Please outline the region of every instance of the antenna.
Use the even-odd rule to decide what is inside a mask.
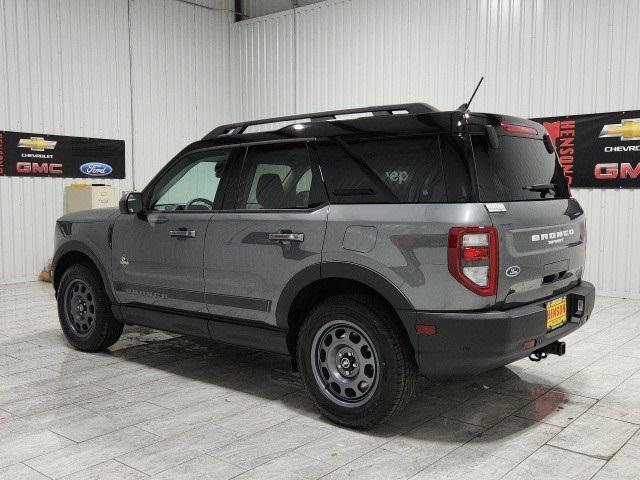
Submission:
[[[466,112],[469,108],[469,107],[475,96],[484,79],[484,76],[482,76],[479,81],[474,90],[468,102],[461,105],[459,106],[457,110],[464,112]]]

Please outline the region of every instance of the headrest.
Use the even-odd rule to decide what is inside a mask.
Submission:
[[[265,209],[277,209],[282,207],[285,194],[283,186],[279,175],[271,173],[261,174],[258,180],[256,195],[257,202]]]

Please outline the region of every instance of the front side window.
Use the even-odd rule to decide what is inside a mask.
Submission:
[[[438,136],[421,136],[365,139],[340,139],[318,145],[318,150],[331,201],[335,203],[436,203],[445,202],[447,195],[442,166]]]
[[[309,159],[306,144],[294,144],[292,145],[274,145],[249,147],[244,163],[241,175],[242,182],[237,207],[240,210],[305,209],[323,203],[321,180],[312,168]]]
[[[202,211],[213,210],[215,198],[221,181],[222,173],[231,153],[230,149],[195,153],[184,158],[173,166],[156,185],[150,204],[152,210],[163,211]]]

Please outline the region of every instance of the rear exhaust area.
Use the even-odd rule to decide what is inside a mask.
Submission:
[[[556,341],[547,345],[536,350],[529,355],[529,359],[536,362],[546,358],[549,355],[554,355],[563,356],[566,352],[566,343],[561,341]]]

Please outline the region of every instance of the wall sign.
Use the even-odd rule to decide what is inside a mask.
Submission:
[[[47,177],[74,178],[112,178],[121,179],[125,178],[125,142],[121,140],[115,140],[4,131],[0,131],[0,176]]]
[[[542,124],[550,135],[558,153],[559,158],[571,186],[577,188],[640,188],[640,111],[626,111],[609,113],[539,118],[532,119]]]

